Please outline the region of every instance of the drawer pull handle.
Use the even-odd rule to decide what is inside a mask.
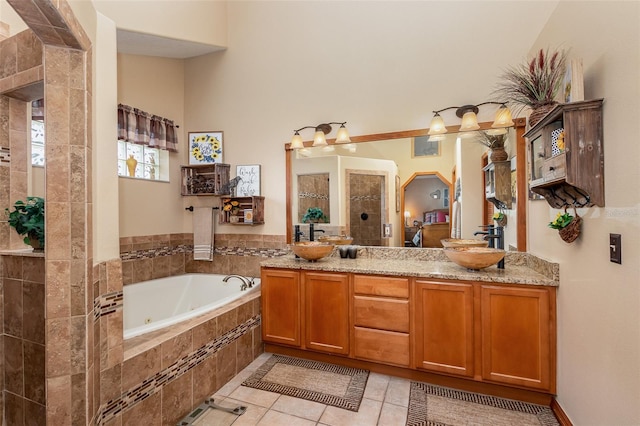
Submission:
[[[554,171],[555,169],[555,167],[551,166],[549,167],[549,171]]]

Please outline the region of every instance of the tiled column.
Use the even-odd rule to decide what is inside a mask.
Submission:
[[[87,424],[87,382],[88,360],[94,360],[87,352],[88,313],[93,294],[87,294],[91,284],[91,258],[88,250],[91,246],[91,206],[90,201],[91,153],[86,130],[90,113],[89,95],[86,89],[87,59],[85,52],[46,45],[44,50],[45,80],[44,88],[45,100],[46,168],[45,198],[46,202],[46,286],[47,294],[46,307],[46,342],[47,424]]]

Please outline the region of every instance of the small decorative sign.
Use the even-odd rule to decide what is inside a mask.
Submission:
[[[253,209],[244,209],[244,217],[243,219],[244,223],[252,223],[253,221]]]
[[[189,164],[192,165],[222,163],[223,161],[223,131],[210,131],[208,132],[191,132],[188,134],[189,146]]]
[[[236,177],[240,178],[236,188],[236,196],[260,196],[260,165],[238,165],[236,168]]]

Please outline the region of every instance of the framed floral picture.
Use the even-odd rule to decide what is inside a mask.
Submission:
[[[207,132],[188,132],[189,150],[189,164],[194,165],[220,163],[223,162],[223,131],[211,131]]]

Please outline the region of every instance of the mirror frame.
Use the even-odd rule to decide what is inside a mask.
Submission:
[[[517,251],[527,251],[527,209],[528,191],[527,156],[526,143],[524,137],[526,122],[526,118],[517,118],[513,120],[516,136],[516,171],[517,191],[516,198],[517,220]],[[285,143],[284,147],[285,153],[286,181],[286,243],[291,245],[293,230],[292,211],[292,188],[291,163],[292,159],[290,143]],[[421,129],[362,135],[351,137],[351,143],[359,143],[408,138],[428,135],[429,128]],[[491,122],[480,123],[480,130],[491,129]],[[449,133],[457,133],[460,126],[449,126]],[[313,140],[303,142],[305,147],[312,147]],[[327,139],[328,144],[335,143],[335,139]]]

